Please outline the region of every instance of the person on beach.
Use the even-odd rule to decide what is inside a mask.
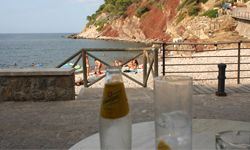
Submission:
[[[89,63],[88,56],[86,56],[86,64],[87,72],[87,76],[89,76],[89,67],[90,67]]]
[[[135,71],[138,67],[138,65],[139,65],[137,60],[134,60],[134,69]]]
[[[14,65],[15,66],[17,66],[16,62]]]
[[[117,61],[116,60],[113,66],[119,66]]]
[[[221,15],[221,9],[219,7],[218,12],[218,17],[222,16]]]
[[[84,80],[83,79],[76,82],[75,81],[75,85],[79,86],[84,84]]]
[[[132,70],[136,70],[138,66],[138,61],[136,60],[132,60],[128,65],[130,71],[130,67]]]
[[[163,46],[159,47],[158,52],[158,54],[162,54],[163,50],[163,47],[161,47]]]
[[[81,80],[75,82],[75,85],[79,86],[84,84],[84,80],[83,79],[79,79]],[[89,81],[88,82],[89,84]]]
[[[101,71],[102,63],[96,59],[95,60],[95,64],[97,67],[97,73],[100,74],[101,74]]]
[[[36,66],[36,64],[32,63],[32,66]]]
[[[123,63],[119,60],[118,66],[124,67],[120,65],[123,65],[121,64]]]

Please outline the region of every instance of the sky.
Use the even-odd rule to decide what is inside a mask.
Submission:
[[[100,5],[104,4],[104,0],[0,0],[0,33],[78,33],[82,31],[88,22],[86,19],[88,15],[91,16],[98,9]]]

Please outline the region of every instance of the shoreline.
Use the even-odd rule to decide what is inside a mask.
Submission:
[[[98,36],[96,37],[86,37],[80,36],[77,34],[71,34],[73,35],[69,35],[68,38],[75,39],[82,39],[97,40],[113,41],[118,41],[130,43],[140,43],[148,45],[153,43],[152,42],[156,41],[157,40],[149,39],[143,40],[139,40],[127,38],[121,38],[117,37],[119,38],[113,37]]]

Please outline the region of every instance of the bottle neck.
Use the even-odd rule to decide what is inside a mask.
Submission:
[[[121,71],[121,67],[119,66],[109,66],[107,67],[106,68],[106,78],[105,83],[110,83],[119,82],[123,82],[122,77]]]

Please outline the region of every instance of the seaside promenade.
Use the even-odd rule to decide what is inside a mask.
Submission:
[[[53,102],[5,102],[1,103],[0,108],[1,115],[0,116],[0,149],[68,149],[81,140],[98,132],[98,125],[99,111],[103,88],[86,88],[80,92],[77,100]],[[243,88],[239,86],[238,91],[231,93],[229,92],[227,97],[217,97],[214,93],[210,94],[202,94],[196,93],[193,97],[193,119],[215,119],[241,121],[249,122],[250,106],[250,93],[244,90],[239,90]],[[153,107],[153,90],[150,88],[126,88],[132,119],[132,124],[149,121],[153,121],[154,117]],[[232,89],[236,87],[228,86],[228,88]]]
[[[75,90],[78,95],[77,99],[69,101],[43,102],[2,102],[0,105],[0,149],[68,149],[78,142],[98,132],[98,126],[99,112],[102,96],[103,87],[105,80],[103,79],[88,88],[83,88],[83,86],[75,86]],[[193,119],[214,119],[250,122],[250,83],[250,79],[241,79],[241,84],[236,84],[235,80],[226,79],[226,85],[225,89],[227,96],[223,97],[219,97],[214,94],[217,89],[217,80],[202,82],[194,81],[193,110]],[[133,124],[143,122],[154,121],[153,80],[152,73],[148,78],[147,88],[144,88],[125,77],[123,78],[126,89]],[[170,59],[167,64],[174,64],[178,62],[185,64],[210,62],[217,63],[222,63],[218,58],[186,59],[179,59]],[[183,66],[178,67],[180,68],[168,67],[168,71],[173,71],[193,70],[195,69],[200,70],[204,69],[218,71],[218,67],[210,66],[206,67],[202,66],[189,67]],[[200,55],[235,55],[235,52],[216,51],[218,52],[211,52],[194,54],[193,56]],[[199,78],[203,77],[212,78],[217,78],[218,74],[217,72],[213,74],[209,73],[205,74],[184,74],[195,78]],[[136,74],[130,73],[129,76],[141,82],[142,82],[142,71]],[[236,70],[237,65],[228,65],[227,70]],[[236,77],[235,73],[227,72],[227,78]],[[250,62],[250,57],[242,58],[242,62]],[[242,65],[241,70],[248,70],[248,65]],[[249,73],[245,71],[240,75],[248,77]],[[88,77],[90,82],[95,78],[94,74]],[[75,76],[76,81],[83,75],[80,74]],[[159,75],[162,75],[162,67],[159,67]],[[228,59],[228,64],[235,59]],[[241,50],[242,54],[247,53],[247,51]],[[158,66],[163,65],[160,61]]]

